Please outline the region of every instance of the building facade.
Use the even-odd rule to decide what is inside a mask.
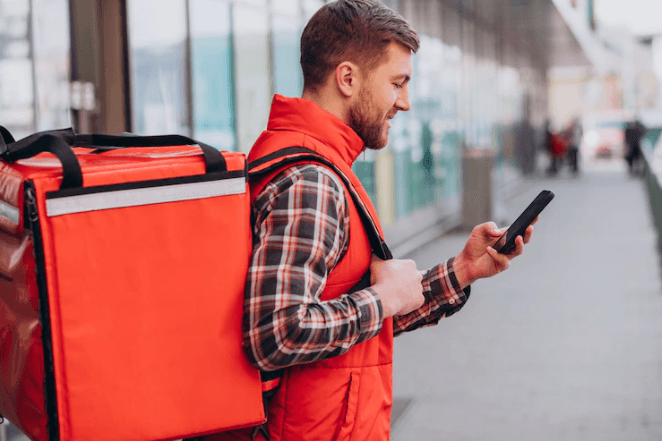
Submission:
[[[33,0],[0,0],[0,122],[18,138],[36,131],[72,126],[81,132],[156,134],[176,133],[190,136],[221,149],[247,152],[266,124],[272,95],[300,96],[303,82],[299,64],[299,37],[309,17],[324,4],[324,0]],[[547,70],[557,64],[583,64],[587,62],[571,37],[572,53],[580,54],[570,61],[555,60],[550,41],[570,35],[551,0],[512,1],[472,0],[383,0],[407,18],[420,33],[421,49],[413,58],[414,75],[411,84],[411,112],[399,113],[393,121],[388,148],[378,152],[367,152],[354,166],[377,208],[392,244],[406,241],[409,234],[438,226],[441,220],[460,216],[462,202],[463,157],[480,151],[493,159],[496,191],[525,166],[535,147],[518,143],[518,128],[525,124],[537,132],[544,125],[548,107]]]

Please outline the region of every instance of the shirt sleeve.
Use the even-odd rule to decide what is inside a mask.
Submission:
[[[244,318],[244,345],[254,365],[265,372],[296,364],[317,361],[345,353],[354,345],[378,335],[382,325],[382,308],[379,299],[373,290],[369,288],[328,301],[319,300],[329,274],[347,249],[349,218],[344,190],[337,177],[325,168],[317,165],[293,166],[274,178],[256,198],[253,206],[254,228],[254,245],[246,282]]]
[[[423,273],[422,283],[425,302],[420,308],[405,315],[394,317],[394,336],[422,327],[436,325],[441,318],[449,316],[459,311],[466,303],[470,294],[470,286],[461,289],[454,272],[453,265],[454,257],[442,263]]]

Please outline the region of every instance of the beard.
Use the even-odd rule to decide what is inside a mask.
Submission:
[[[386,123],[384,119],[380,117],[371,118],[372,111],[376,109],[371,95],[365,89],[361,89],[359,93],[357,103],[349,109],[349,125],[358,135],[363,141],[366,149],[377,150],[384,148],[387,144],[388,138],[385,126]]]

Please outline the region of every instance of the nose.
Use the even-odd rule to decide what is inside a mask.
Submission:
[[[403,111],[407,111],[409,110],[411,106],[409,100],[409,95],[408,90],[406,86],[404,86],[400,91],[400,93],[396,101],[395,105],[397,109]]]

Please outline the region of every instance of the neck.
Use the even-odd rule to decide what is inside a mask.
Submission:
[[[314,103],[322,109],[334,115],[340,119],[347,125],[349,122],[347,110],[344,102],[333,95],[324,90],[316,91],[309,89],[304,89],[302,95],[302,99],[310,101]]]

